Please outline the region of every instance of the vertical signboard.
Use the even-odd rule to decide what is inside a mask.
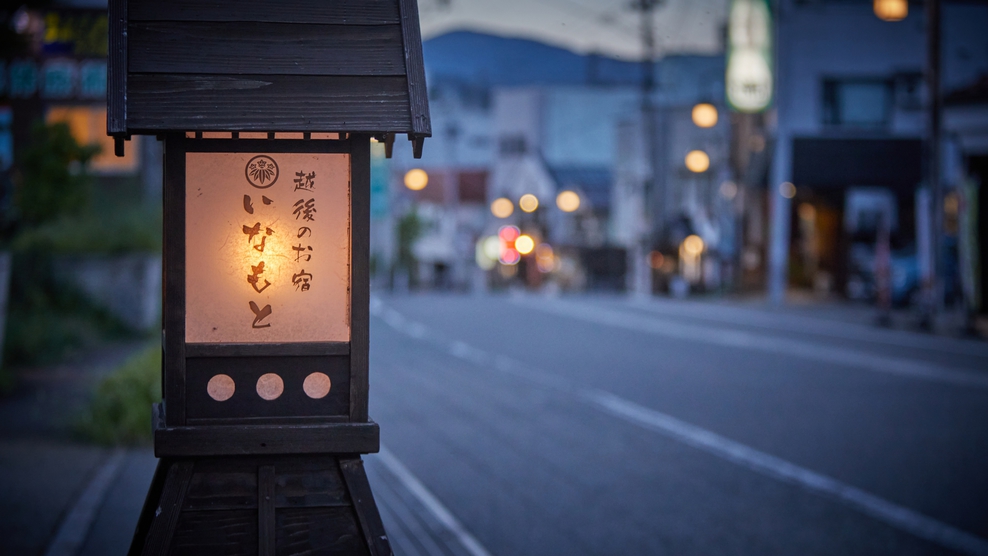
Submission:
[[[728,49],[725,81],[727,102],[730,106],[739,112],[752,113],[762,112],[769,107],[772,101],[774,83],[773,74],[772,35],[773,27],[771,10],[767,0],[733,0],[730,8],[728,27]]]
[[[257,343],[349,341],[350,187],[349,154],[338,153],[237,153],[191,152],[186,154],[186,341],[190,343]]]

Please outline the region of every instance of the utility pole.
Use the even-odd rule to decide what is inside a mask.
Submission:
[[[943,195],[940,171],[941,110],[942,98],[940,88],[941,44],[940,0],[927,0],[925,5],[927,30],[927,60],[926,77],[929,96],[928,131],[925,153],[926,165],[926,176],[932,198],[929,204],[932,213],[929,223],[932,229],[928,231],[930,239],[930,269],[929,280],[924,284],[925,294],[925,305],[921,323],[921,327],[933,330],[943,297],[941,240],[943,228]]]
[[[654,30],[654,11],[661,0],[633,0],[632,7],[641,14],[641,36],[643,48],[641,94],[641,109],[643,132],[643,149],[646,166],[645,178],[641,187],[641,210],[637,233],[637,240],[629,255],[629,270],[632,276],[630,289],[635,295],[647,296],[652,294],[652,270],[647,261],[652,242],[652,231],[661,221],[661,211],[653,214],[655,191],[657,187],[659,166],[656,159],[657,152],[655,109],[653,102],[653,95],[655,88],[655,66],[656,48]]]

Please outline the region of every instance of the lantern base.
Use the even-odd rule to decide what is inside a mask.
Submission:
[[[160,460],[142,511],[129,552],[129,556],[178,554],[185,555],[248,554],[268,555],[283,554],[361,554],[387,556],[392,552],[359,455],[293,455],[183,459],[167,458]]]

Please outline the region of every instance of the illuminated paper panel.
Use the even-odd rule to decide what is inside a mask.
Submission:
[[[186,341],[194,343],[251,343],[345,341],[350,339],[348,298],[350,253],[349,160],[347,154],[209,153],[187,153],[186,158]]]

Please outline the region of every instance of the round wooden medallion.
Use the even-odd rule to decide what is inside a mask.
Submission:
[[[261,398],[269,401],[276,399],[281,396],[284,390],[284,384],[282,378],[278,375],[274,373],[268,373],[261,376],[258,380],[256,386],[256,391]]]
[[[217,374],[208,381],[207,388],[208,395],[213,399],[220,402],[225,401],[231,398],[235,391],[235,384],[232,378],[225,374]]]
[[[319,372],[315,372],[308,375],[305,379],[303,385],[303,390],[308,397],[315,399],[320,399],[328,395],[331,388],[331,380],[326,374]]]

